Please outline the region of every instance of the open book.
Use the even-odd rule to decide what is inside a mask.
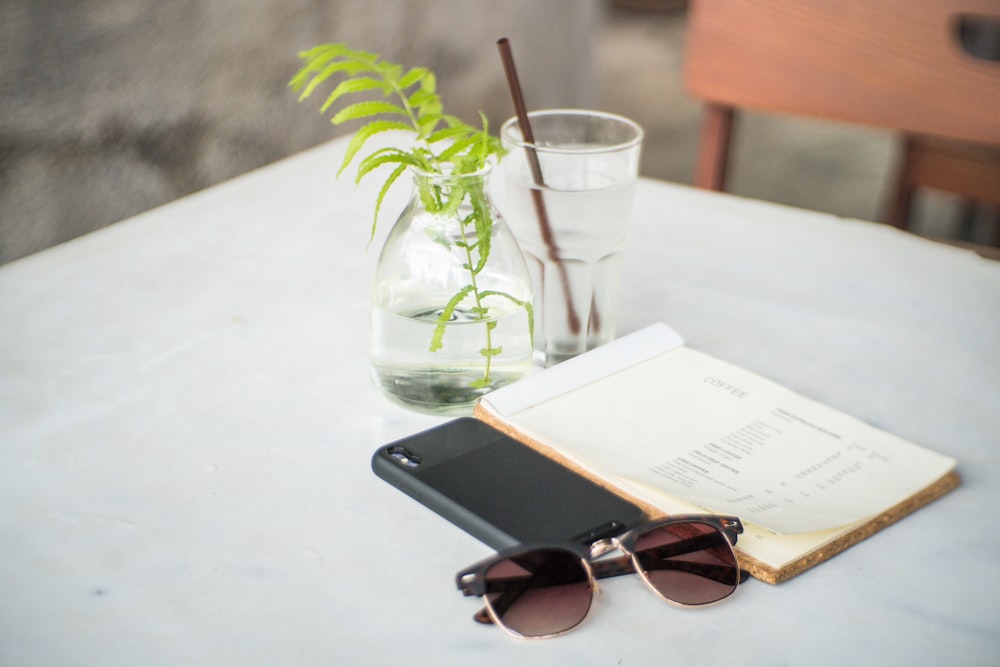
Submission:
[[[668,326],[658,323],[484,396],[476,406],[476,416],[641,504],[652,516],[693,511],[738,515],[747,529],[737,546],[742,566],[763,582],[778,583],[816,565],[954,488],[959,483],[955,460],[906,441],[804,397],[762,377],[688,347]]]

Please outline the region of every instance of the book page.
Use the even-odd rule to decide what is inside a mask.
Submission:
[[[846,530],[856,528],[873,517],[866,518],[851,525],[815,532],[791,534],[778,534],[751,521],[743,521],[744,530],[736,545],[738,551],[779,569],[788,565],[804,555],[829,543],[841,535]],[[618,481],[621,488],[636,497],[658,508],[667,514],[697,513],[712,512],[711,508],[703,507],[684,502],[658,488],[619,478]]]
[[[883,511],[934,482],[954,467],[956,461],[874,428],[854,418],[810,400],[761,377],[690,348],[680,347],[504,417],[531,438],[549,445],[568,458],[602,476],[655,488],[713,512],[733,514],[776,534],[815,533],[853,524]]]

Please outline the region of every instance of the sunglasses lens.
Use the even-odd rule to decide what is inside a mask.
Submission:
[[[732,546],[722,532],[710,524],[698,522],[683,522],[655,527],[637,538],[634,549],[637,569],[650,585],[663,597],[683,605],[704,605],[723,599],[735,590],[741,576]]]
[[[485,572],[486,602],[500,622],[510,630],[526,637],[539,637],[561,633],[574,627],[587,615],[593,597],[590,577],[579,557],[571,552],[557,549],[540,549],[497,562]]]

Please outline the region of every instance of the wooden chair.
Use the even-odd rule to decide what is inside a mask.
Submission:
[[[963,42],[973,35],[1000,36],[1000,0],[694,0],[689,8],[683,77],[688,92],[704,102],[694,185],[716,190],[725,189],[727,161],[737,108],[815,117],[898,130],[904,142],[896,189],[889,206],[888,222],[906,229],[910,201],[916,188],[925,187],[948,191],[973,200],[1000,206],[1000,62],[969,55]]]

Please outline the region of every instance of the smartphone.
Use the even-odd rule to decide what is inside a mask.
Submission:
[[[461,418],[380,447],[374,454],[371,465],[375,474],[496,550],[524,543],[569,541],[586,544],[618,534],[642,522],[645,516],[641,508],[589,479],[485,423],[473,418]]]

